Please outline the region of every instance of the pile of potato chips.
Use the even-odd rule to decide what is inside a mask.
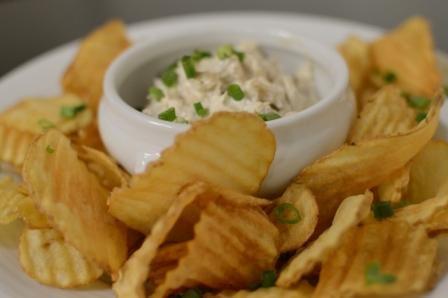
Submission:
[[[82,42],[78,53],[62,79],[64,94],[49,98],[27,98],[0,114],[0,162],[11,164],[22,179],[18,181],[6,176],[0,179],[0,224],[8,224],[20,218],[25,224],[19,246],[19,259],[24,271],[38,282],[55,287],[68,288],[84,286],[99,279],[111,280],[113,289],[119,298],[168,297],[342,297],[412,295],[430,290],[437,281],[440,267],[437,257],[440,238],[448,229],[448,142],[431,140],[437,128],[443,99],[441,75],[437,67],[431,32],[426,20],[417,17],[409,20],[393,31],[370,43],[351,36],[338,47],[350,69],[350,81],[358,102],[358,116],[344,145],[303,169],[279,198],[257,198],[257,193],[275,155],[275,138],[259,116],[243,113],[216,113],[209,118],[192,124],[190,129],[177,137],[175,143],[140,175],[129,176],[106,152],[99,136],[95,114],[102,94],[102,79],[110,62],[129,45],[122,22],[113,21],[97,29]]]

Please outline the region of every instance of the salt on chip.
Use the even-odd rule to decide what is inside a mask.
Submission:
[[[393,136],[408,132],[417,125],[415,110],[408,106],[405,98],[401,95],[401,91],[397,87],[391,86],[385,86],[372,96],[370,100],[365,104],[358,117],[354,123],[352,129],[348,138],[348,142],[356,142],[387,136]]]
[[[403,197],[406,192],[409,183],[410,177],[410,168],[409,164],[394,173],[385,181],[376,187],[375,191],[380,201],[386,201],[396,203],[400,201]]]
[[[121,21],[113,20],[100,27],[86,37],[81,43],[78,51],[73,61],[64,74],[62,81],[62,85],[65,92],[76,94],[88,102],[93,111],[96,111],[103,92],[102,86],[105,73],[112,61],[131,44],[126,36],[124,24]]]
[[[22,233],[19,245],[19,257],[22,267],[27,274],[32,278],[43,284],[63,288],[71,288],[86,285],[96,280],[102,275],[103,271],[96,264],[89,261],[75,248],[71,245],[65,242],[61,234],[53,229],[39,229],[35,230],[26,228]]]
[[[245,194],[254,194],[258,191],[272,161],[275,153],[275,139],[264,123],[259,117],[246,113],[233,113],[221,112],[215,114],[208,119],[193,123],[191,129],[182,134],[178,135],[173,146],[163,152],[159,160],[148,166],[145,173],[132,177],[129,187],[124,187],[113,192],[109,200],[110,213],[134,229],[147,234],[151,229],[156,220],[167,210],[182,186],[190,182],[198,180],[235,190]]]
[[[84,163],[79,160],[77,153],[72,147],[69,139],[57,130],[51,130],[37,139],[29,149],[23,168],[23,178],[33,200],[39,209],[49,218],[52,226],[63,234],[65,240],[76,248],[87,258],[96,262],[100,267],[109,272],[116,272],[126,260],[127,255],[126,228],[107,212],[107,199],[109,192],[101,184],[97,177],[92,174]],[[49,152],[47,148],[53,148]]]
[[[304,169],[294,181],[305,184],[314,194],[319,207],[319,220],[318,227],[328,226],[339,204],[344,197],[359,193],[378,185],[383,182],[392,174],[407,164],[426,144],[433,136],[438,125],[441,100],[441,94],[434,99],[426,118],[413,129],[408,132],[394,136],[388,136],[362,141],[354,145],[348,144],[323,157]]]
[[[287,288],[299,283],[302,277],[313,270],[316,265],[326,261],[330,253],[340,245],[345,235],[349,230],[357,225],[369,215],[370,211],[370,206],[373,199],[372,193],[366,192],[366,194],[348,197],[344,200],[339,207],[335,215],[332,226],[325,231],[312,243],[302,251],[292,258],[285,268],[281,272],[275,285]]]
[[[288,289],[280,288],[278,287],[262,288],[252,291],[243,290],[239,291],[225,291],[214,295],[212,294],[206,294],[204,298],[276,298],[280,297],[285,298],[307,298],[312,297],[313,292],[314,288],[307,283],[304,282],[295,287]]]
[[[437,240],[429,238],[423,225],[413,226],[401,221],[382,221],[368,224],[352,229],[341,244],[323,264],[319,280],[314,297],[318,298],[334,297],[387,296],[409,295],[419,293],[429,288],[434,275],[437,250]],[[385,274],[390,277],[381,278]],[[374,266],[374,270],[368,268]]]
[[[391,72],[396,75],[397,84],[401,89],[414,95],[432,97],[442,87],[442,80],[440,72],[437,65],[433,39],[430,26],[425,18],[419,17],[415,17],[408,20],[396,29],[373,42],[372,46],[372,58],[374,66],[383,74]]]
[[[19,190],[19,185],[8,176],[3,176],[5,177],[0,178],[0,224],[8,224],[14,221],[20,217],[19,208],[20,203],[25,199],[25,195],[22,194]]]
[[[270,215],[280,232],[281,244],[280,250],[283,252],[295,250],[302,246],[309,238],[313,233],[318,221],[318,208],[314,197],[310,190],[303,185],[292,183],[287,189],[283,195],[273,202],[277,206],[284,203],[291,203],[296,209],[300,216],[300,220],[294,224],[290,224],[278,222],[274,215],[274,210]]]

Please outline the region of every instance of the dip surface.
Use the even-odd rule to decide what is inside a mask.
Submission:
[[[311,62],[304,63],[295,74],[284,74],[275,61],[263,54],[256,44],[247,42],[237,46],[225,45],[217,49],[215,53],[197,50],[189,56],[185,56],[171,65],[156,79],[148,90],[148,103],[142,112],[163,120],[186,123],[204,118],[218,111],[244,111],[257,114],[266,121],[277,119],[302,110],[314,104],[318,98],[314,78],[314,68]]]

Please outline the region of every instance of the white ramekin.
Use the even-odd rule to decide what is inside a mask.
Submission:
[[[348,71],[344,61],[336,50],[312,40],[292,34],[282,34],[255,28],[246,28],[242,30],[229,27],[209,29],[205,28],[178,33],[174,31],[169,34],[138,43],[120,56],[107,71],[104,82],[104,96],[99,111],[99,126],[102,138],[109,152],[131,173],[143,172],[148,162],[158,159],[161,151],[171,145],[177,134],[188,129],[189,125],[168,122],[143,114],[132,106],[145,104],[147,89],[155,75],[173,61],[174,57],[180,57],[196,48],[211,49],[221,44],[228,43],[236,44],[244,40],[256,41],[284,67],[289,71],[294,71],[300,61],[307,58],[317,65],[317,86],[322,96],[318,103],[296,114],[266,123],[275,135],[277,146],[276,155],[269,172],[263,184],[261,194],[266,195],[277,193],[305,166],[317,158],[335,149],[344,142],[356,110],[355,102],[348,86]]]

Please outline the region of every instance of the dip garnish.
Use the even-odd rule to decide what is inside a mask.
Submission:
[[[222,60],[225,59],[229,58],[234,55],[237,56],[241,63],[242,61],[243,63],[245,56],[245,54],[236,50],[230,45],[227,44],[222,46],[217,49],[217,54],[218,58]]]
[[[150,97],[155,100],[158,101],[159,101],[164,97],[164,93],[163,92],[160,88],[153,86],[149,88],[148,92]]]
[[[282,117],[278,114],[274,112],[269,112],[271,113],[263,113],[258,115],[265,121],[269,121],[281,118]]]
[[[176,115],[175,108],[171,107],[158,115],[158,117],[159,119],[172,122],[173,121],[176,119]]]
[[[61,117],[69,119],[75,118],[77,114],[81,112],[86,109],[86,104],[82,103],[77,105],[71,106],[65,106],[61,107],[60,112]]]
[[[181,61],[186,77],[190,79],[196,77],[196,71],[193,60],[192,59],[190,56],[186,56],[182,57]]]
[[[165,86],[169,87],[173,87],[177,83],[178,77],[176,70],[177,63],[174,63],[171,65],[162,73],[161,78],[161,79]]]
[[[197,102],[195,103],[194,104],[194,108],[198,116],[203,117],[207,116],[209,114],[209,110],[203,107],[202,103],[201,102]]]
[[[230,84],[227,88],[227,94],[235,100],[238,101],[242,100],[245,96],[245,94],[244,92],[238,84]]]

